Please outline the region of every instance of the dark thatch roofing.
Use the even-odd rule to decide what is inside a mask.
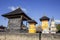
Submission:
[[[50,18],[46,17],[48,16],[44,16],[40,18],[40,21],[44,20],[48,20],[48,22]]]
[[[38,23],[34,20],[28,20],[28,23],[36,23],[36,24]]]
[[[13,11],[2,15],[4,17],[9,18],[13,18],[20,17],[22,15],[28,19],[31,20],[31,18],[24,13],[19,7],[18,9],[17,9]]]
[[[1,26],[0,25],[0,29],[5,29],[7,27]]]

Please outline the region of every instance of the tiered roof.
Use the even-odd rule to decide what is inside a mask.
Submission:
[[[31,20],[31,18],[24,13],[19,7],[18,9],[17,9],[13,11],[2,15],[2,16],[10,19],[11,18],[21,18],[19,17],[23,16],[23,20],[29,20],[27,19]]]

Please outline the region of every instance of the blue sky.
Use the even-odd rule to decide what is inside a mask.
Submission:
[[[30,17],[38,22],[39,25],[41,23],[39,19],[40,18],[44,15],[49,16],[47,17],[52,18],[52,15],[56,21],[56,22],[60,23],[60,0],[0,0],[0,26],[1,25],[7,26],[8,22],[8,19],[5,18],[1,16],[1,15],[12,11],[13,10],[14,10],[19,7]]]

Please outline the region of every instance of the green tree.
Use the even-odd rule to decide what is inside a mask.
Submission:
[[[59,32],[60,30],[60,24],[57,24],[56,27]]]

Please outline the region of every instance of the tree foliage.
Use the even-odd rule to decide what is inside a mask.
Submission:
[[[59,32],[60,30],[60,24],[57,24],[56,27]]]

